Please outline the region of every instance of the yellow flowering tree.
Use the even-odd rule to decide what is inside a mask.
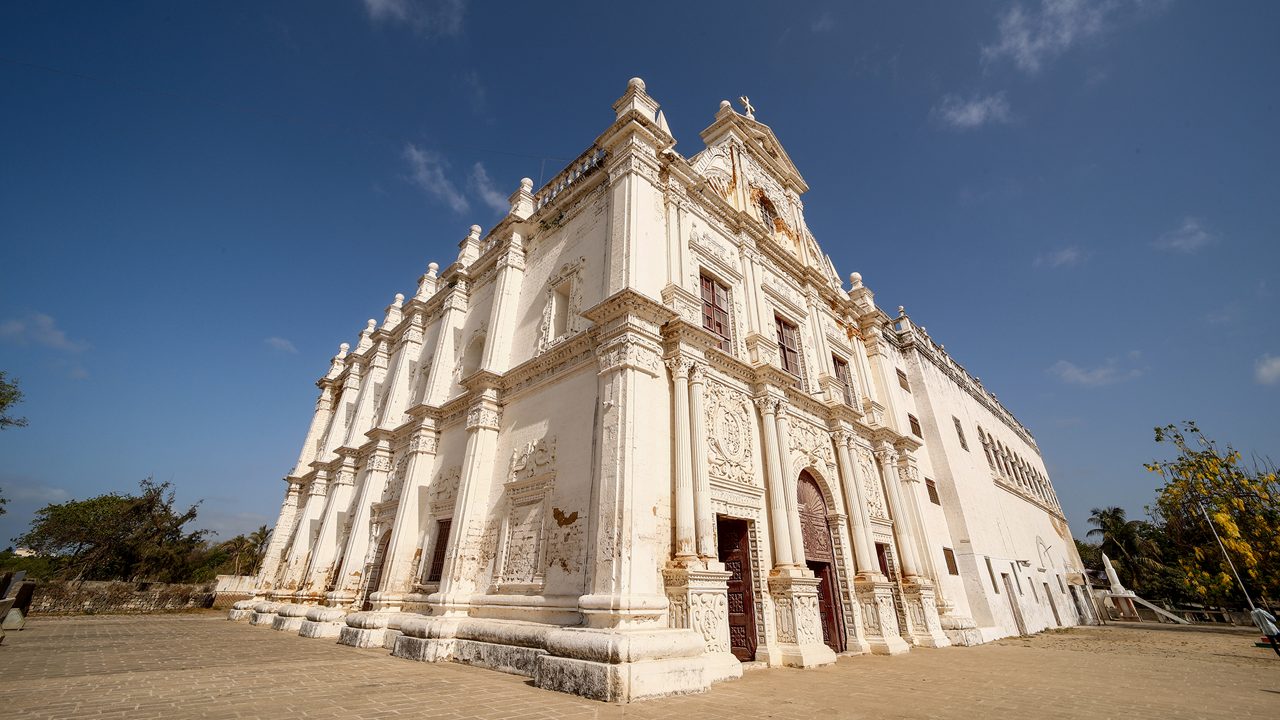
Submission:
[[[1155,428],[1156,442],[1172,444],[1178,454],[1174,459],[1145,464],[1146,469],[1161,476],[1164,484],[1158,489],[1153,515],[1165,533],[1165,559],[1176,562],[1176,572],[1187,593],[1211,603],[1245,605],[1229,565],[1210,528],[1212,524],[1255,602],[1259,596],[1280,599],[1280,485],[1274,465],[1254,463],[1252,469],[1243,465],[1241,454],[1229,445],[1224,448],[1204,436],[1194,422],[1186,421],[1181,426],[1169,425]]]

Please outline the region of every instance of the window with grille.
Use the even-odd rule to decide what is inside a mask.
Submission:
[[[896,372],[900,387],[907,392],[911,391],[907,377],[904,371],[898,368]]]
[[[729,316],[729,291],[725,286],[713,279],[703,275],[701,279],[702,315],[703,328],[719,337],[718,348],[727,351],[731,351],[731,336]]]
[[[799,378],[802,374],[800,355],[800,346],[799,335],[797,327],[779,317],[775,316],[781,363],[783,369]]]
[[[961,424],[958,418],[953,416],[953,420],[956,432],[961,446],[963,450],[968,451],[967,441]]]
[[[836,378],[843,387],[844,397],[845,404],[853,405],[852,381],[849,366],[844,360],[837,356],[833,355],[832,360]]]
[[[440,582],[442,577],[451,525],[451,519],[442,519],[437,522],[437,529],[431,564],[427,577],[426,582],[431,583]]]
[[[944,547],[943,552],[949,574],[954,575],[959,575],[958,567],[954,553],[952,549]]]
[[[911,432],[918,437],[923,438],[921,426],[917,418],[913,415],[908,414],[908,419]]]
[[[936,484],[934,480],[926,478],[925,483],[930,501],[934,504],[940,505],[940,499],[937,490]]]

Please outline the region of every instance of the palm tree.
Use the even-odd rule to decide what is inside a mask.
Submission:
[[[222,549],[230,555],[234,561],[234,575],[240,575],[242,557],[251,553],[253,549],[250,539],[243,535],[239,535],[222,544]]]
[[[248,539],[252,547],[252,553],[253,561],[250,569],[250,573],[256,575],[264,558],[269,541],[273,531],[265,525],[263,525],[249,535]]]
[[[1102,551],[1115,559],[1130,573],[1135,590],[1142,586],[1143,570],[1152,570],[1159,566],[1159,548],[1152,539],[1147,521],[1127,519],[1125,510],[1119,507],[1093,508],[1088,522],[1096,527],[1087,532],[1087,537],[1100,537]]]

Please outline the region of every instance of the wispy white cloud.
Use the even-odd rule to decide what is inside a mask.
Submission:
[[[810,26],[811,31],[815,33],[823,33],[831,31],[835,28],[835,21],[830,11],[824,11],[821,15],[812,22]]]
[[[944,96],[940,104],[934,108],[935,115],[948,125],[959,130],[968,130],[995,123],[1008,123],[1012,121],[1011,110],[1003,92],[990,95],[976,95],[966,98],[951,94]]]
[[[1163,250],[1188,254],[1193,254],[1216,241],[1217,237],[1208,230],[1198,218],[1188,216],[1184,218],[1179,227],[1162,235],[1152,243],[1154,247]]]
[[[506,197],[495,188],[482,162],[476,162],[473,166],[468,181],[469,188],[478,195],[484,203],[496,212],[504,213],[510,210],[510,205]]]
[[[475,70],[470,70],[459,77],[473,113],[478,116],[486,116],[488,108],[487,88]]]
[[[32,312],[25,316],[0,322],[0,338],[21,345],[38,345],[65,352],[78,353],[88,348],[86,343],[71,340],[64,331],[57,327],[56,319],[44,313]]]
[[[1021,70],[1029,74],[1037,74],[1047,62],[1075,45],[1107,30],[1111,15],[1121,3],[1114,0],[1041,0],[1038,9],[1025,10],[1021,4],[1015,4],[1000,16],[998,21],[999,37],[996,43],[981,48],[984,60],[992,62],[1008,58]]]
[[[275,351],[297,355],[298,351],[295,345],[287,339],[275,336],[264,338],[264,344],[269,348]]]
[[[1074,267],[1086,261],[1088,256],[1086,252],[1075,246],[1069,246],[1038,255],[1032,264],[1037,267],[1060,268]]]
[[[1102,364],[1091,368],[1079,366],[1067,360],[1060,360],[1048,368],[1048,372],[1068,384],[1084,387],[1101,387],[1137,378],[1144,374],[1147,368],[1140,366],[1142,357],[1140,351],[1131,351],[1122,358],[1109,358]]]
[[[466,213],[470,208],[470,204],[466,198],[445,174],[447,162],[435,152],[427,149],[421,149],[411,143],[407,143],[403,153],[404,159],[409,163],[411,172],[411,181],[430,196],[446,204],[457,213]]]
[[[1259,384],[1268,385],[1275,385],[1280,384],[1280,357],[1273,356],[1266,354],[1258,360],[1255,366],[1255,379]]]
[[[462,32],[467,5],[467,0],[361,0],[371,20],[378,22],[393,22],[407,25],[420,34],[428,37],[437,36],[456,36]]]

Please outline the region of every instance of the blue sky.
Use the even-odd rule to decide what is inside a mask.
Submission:
[[[413,2],[406,0],[336,0],[286,3],[5,3],[0,17],[0,367],[21,379],[29,427],[0,433],[0,485],[11,504],[0,522],[0,545],[22,532],[41,504],[135,486],[146,475],[174,482],[184,503],[202,499],[201,522],[224,537],[273,521],[329,357],[435,260],[447,265],[470,224],[492,225],[521,176],[548,179],[606,128],[628,78],[640,75],[664,109],[683,154],[694,155],[721,99],[748,95],[813,188],[805,197],[808,224],[843,275],[859,270],[886,310],[901,305],[1034,431],[1076,534],[1093,506],[1119,504],[1140,515],[1155,483],[1140,464],[1160,455],[1150,428],[1187,417],[1244,451],[1279,457],[1280,158],[1280,4],[1107,0],[941,3],[646,3],[624,13],[608,4]]]

